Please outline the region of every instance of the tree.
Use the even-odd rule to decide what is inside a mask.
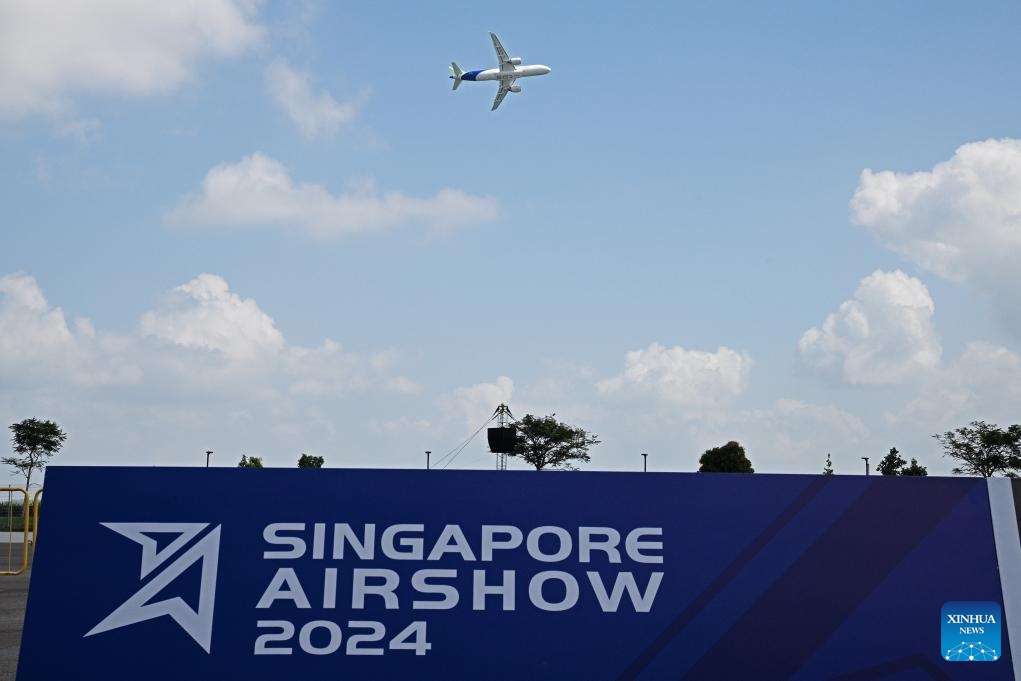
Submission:
[[[237,467],[246,468],[264,468],[261,457],[251,456],[253,457],[247,457],[246,455],[243,455]]]
[[[917,459],[912,458],[910,464],[901,470],[900,475],[903,476],[927,476],[927,468],[918,464]]]
[[[944,455],[958,461],[961,465],[951,470],[956,475],[975,475],[992,478],[997,472],[1013,478],[1021,467],[1021,425],[1011,425],[1006,430],[982,421],[973,421],[967,426],[933,436],[943,447]]]
[[[822,472],[823,475],[834,475],[834,470],[832,464],[831,457],[830,453],[827,453],[826,462],[825,466]]]
[[[320,456],[313,456],[303,453],[302,453],[297,464],[299,468],[322,468],[324,463],[324,457]]]
[[[927,476],[927,467],[919,465],[916,458],[912,458],[910,465],[900,456],[898,451],[895,447],[890,449],[888,453],[877,466],[877,471],[885,476]]]
[[[736,441],[731,441],[722,446],[706,450],[699,460],[700,465],[699,472],[755,473],[752,465],[745,452],[744,448]]]
[[[578,470],[573,462],[590,462],[588,448],[599,443],[597,437],[582,429],[556,420],[555,415],[540,417],[527,414],[513,425],[518,431],[511,456],[518,456],[537,470],[549,468],[561,470]]]
[[[885,476],[893,476],[902,475],[901,470],[907,463],[899,454],[898,450],[893,446],[887,455],[881,460],[876,469],[879,473]]]
[[[26,478],[26,490],[30,489],[33,470],[43,471],[48,459],[61,450],[67,436],[53,421],[40,421],[33,417],[8,426],[12,433],[12,447],[17,456],[2,458],[0,462],[9,465]]]

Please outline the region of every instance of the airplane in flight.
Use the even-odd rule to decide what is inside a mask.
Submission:
[[[531,65],[521,65],[521,57],[510,58],[496,35],[491,32],[490,34],[499,62],[498,68],[471,71],[465,72],[455,62],[451,63],[453,90],[457,89],[462,81],[499,81],[499,89],[490,111],[495,111],[509,92],[519,93],[522,88],[514,83],[517,78],[546,75],[551,72],[550,67],[541,64]]]

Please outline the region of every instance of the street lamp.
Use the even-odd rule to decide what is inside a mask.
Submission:
[[[213,452],[212,450],[208,450],[204,453],[206,453],[206,465],[207,469],[209,467],[209,463],[210,457]]]
[[[865,475],[869,477],[869,457],[861,457],[865,462]]]
[[[644,452],[640,454],[643,458],[643,472],[647,472],[647,461],[648,453]]]
[[[427,470],[431,469],[430,468],[430,460],[431,450],[427,450],[425,451],[427,463]]]

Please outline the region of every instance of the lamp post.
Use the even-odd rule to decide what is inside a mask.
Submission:
[[[427,470],[431,469],[430,468],[430,459],[431,451],[429,450],[425,450],[427,465]]]
[[[647,472],[647,461],[648,453],[644,452],[640,454],[643,458],[643,472]]]
[[[206,453],[206,466],[208,469],[209,465],[210,457],[213,452],[212,450],[208,450],[204,453]]]
[[[867,478],[869,475],[869,457],[861,457],[865,462],[865,474]]]

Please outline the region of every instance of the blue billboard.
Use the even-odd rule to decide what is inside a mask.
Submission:
[[[987,484],[977,479],[775,475],[321,469],[51,468],[48,473],[19,664],[18,680],[330,679],[614,680],[743,679],[1013,679],[1008,620],[996,633],[995,653],[976,660],[949,659],[947,618],[962,618],[961,644],[991,646],[980,633],[1004,602]]]

